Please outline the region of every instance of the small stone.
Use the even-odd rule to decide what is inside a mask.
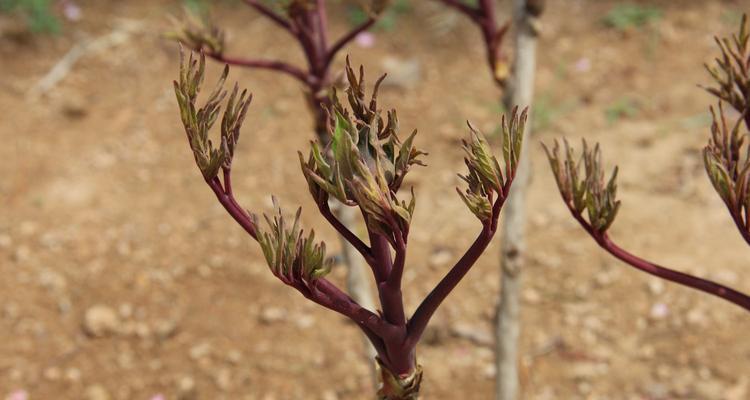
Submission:
[[[19,232],[20,232],[22,236],[27,236],[27,237],[35,234],[38,230],[38,225],[36,222],[32,221],[24,221],[20,223],[19,228]]]
[[[301,329],[307,329],[315,325],[315,318],[311,315],[301,315],[296,318],[295,319],[295,324]]]
[[[134,368],[135,363],[134,356],[131,352],[127,351],[118,352],[117,359],[117,363],[120,368],[125,370]]]
[[[724,393],[725,389],[724,385],[720,382],[716,380],[698,380],[695,384],[695,390],[699,396],[696,397],[703,399],[719,399],[723,398]]]
[[[700,327],[706,327],[708,320],[707,322],[708,317],[704,311],[700,309],[695,308],[690,310],[687,314],[686,319],[689,324]]]
[[[118,307],[119,314],[121,318],[126,319],[131,318],[133,314],[133,308],[131,304],[127,303],[123,303]]]
[[[142,339],[145,339],[151,336],[151,329],[146,323],[142,322],[137,322],[135,325],[135,332],[136,336]]]
[[[6,234],[0,234],[0,248],[1,248],[5,249],[11,247],[12,243],[12,239],[10,235]]]
[[[67,369],[65,373],[65,377],[68,381],[73,382],[79,382],[81,379],[81,372],[78,368],[72,367]]]
[[[17,368],[14,368],[9,371],[8,376],[12,381],[19,381],[23,379],[24,375],[23,371]]]
[[[726,393],[726,400],[743,400],[748,398],[748,392],[750,388],[750,379],[746,376],[744,376],[739,379],[737,383],[728,389]]]
[[[283,321],[287,318],[287,312],[283,308],[273,307],[265,307],[261,312],[260,317],[260,321],[267,324],[270,324]]]
[[[608,367],[606,363],[586,362],[582,362],[574,364],[570,369],[569,373],[574,379],[588,380],[604,374],[608,371]]]
[[[523,300],[529,304],[537,304],[541,301],[541,296],[538,291],[532,288],[525,288],[523,291]]]
[[[148,362],[148,368],[153,371],[158,371],[162,369],[163,367],[163,363],[161,360],[157,359],[153,359]]]
[[[242,354],[240,351],[236,350],[230,350],[227,355],[227,361],[233,364],[239,364],[242,360]]]
[[[656,320],[660,320],[665,318],[669,315],[669,310],[667,305],[663,303],[655,303],[651,308],[649,315],[651,319]]]
[[[536,254],[531,256],[536,263],[543,267],[552,269],[559,268],[562,264],[562,260],[557,255],[549,254],[541,251]]]
[[[497,373],[497,368],[495,364],[493,363],[486,363],[482,369],[482,373],[485,378],[490,379],[494,379]]]
[[[222,368],[217,371],[215,377],[214,375],[214,380],[216,385],[219,389],[223,391],[227,391],[231,389],[231,371],[226,368]]]
[[[211,276],[212,273],[211,268],[204,264],[198,267],[198,272],[199,276],[203,278],[207,278]]]
[[[328,390],[324,392],[321,397],[321,400],[338,400],[339,398],[336,392],[331,390]]]
[[[3,308],[3,316],[8,319],[12,320],[17,319],[20,315],[20,311],[19,306],[15,303],[10,302],[10,303],[5,304]]]
[[[673,374],[671,368],[667,365],[662,364],[662,365],[657,366],[656,371],[656,376],[661,379],[663,380],[667,380],[671,378]]]
[[[494,339],[491,333],[480,328],[463,323],[456,323],[451,328],[451,334],[456,337],[468,340],[478,345],[485,346],[494,346]]]
[[[381,63],[383,68],[388,74],[389,79],[387,79],[383,82],[383,86],[397,87],[404,89],[410,89],[415,87],[421,79],[421,65],[418,59],[402,59],[391,56],[386,56]]]
[[[86,388],[84,394],[84,400],[110,400],[110,396],[108,392],[102,386],[98,385],[93,385]]]
[[[665,400],[669,398],[670,391],[668,387],[663,384],[658,383],[654,383],[646,386],[645,391],[648,395],[648,399],[659,400]]]
[[[172,320],[159,320],[154,323],[153,331],[160,340],[165,340],[171,338],[177,332],[178,326],[177,322]]]
[[[595,275],[594,279],[598,287],[600,287],[600,288],[609,286],[614,280],[615,279],[613,274],[607,271],[602,271],[604,272],[600,272]]]
[[[539,212],[536,212],[531,215],[530,220],[531,224],[536,227],[546,227],[550,226],[550,220],[549,216],[543,213]]]
[[[652,278],[648,280],[648,286],[649,292],[653,295],[658,295],[664,292],[664,288],[665,286],[661,279],[653,278]]]
[[[61,110],[66,117],[73,119],[78,119],[82,118],[86,116],[88,112],[88,105],[83,96],[66,96],[64,101],[61,107]]]
[[[72,301],[67,297],[62,297],[58,299],[57,304],[58,309],[61,314],[67,314],[71,311],[72,307]]]
[[[451,262],[453,258],[453,253],[445,249],[439,249],[430,256],[428,261],[430,266],[435,268],[444,266]]]
[[[578,392],[582,394],[588,394],[591,392],[592,388],[591,384],[587,382],[579,382],[577,385]]]
[[[212,349],[210,343],[201,343],[190,348],[189,353],[189,357],[194,360],[198,360],[207,357],[211,353]]]
[[[62,377],[62,373],[60,369],[56,367],[52,367],[45,369],[43,373],[44,378],[50,381],[57,381]]]
[[[189,376],[183,376],[178,379],[177,384],[177,398],[180,400],[193,400],[197,399],[197,395],[196,386],[195,382],[193,378]]]
[[[66,279],[60,274],[52,270],[48,269],[43,269],[39,275],[38,281],[41,286],[46,289],[58,291],[65,289],[67,285]]]
[[[83,324],[84,332],[93,337],[102,337],[119,332],[121,322],[116,312],[110,307],[103,305],[96,305],[91,307],[85,312]]]
[[[31,253],[30,249],[26,246],[22,245],[17,248],[13,254],[13,259],[15,262],[22,263],[28,260],[31,254]]]

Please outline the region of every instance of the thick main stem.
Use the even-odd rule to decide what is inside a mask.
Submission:
[[[528,146],[524,146],[520,157],[521,163],[507,202],[502,227],[501,272],[501,293],[496,312],[496,345],[497,378],[496,395],[497,400],[517,400],[519,391],[518,354],[518,340],[520,332],[520,299],[522,271],[525,254],[525,197],[530,175],[531,166],[527,152]],[[515,38],[515,55],[512,76],[509,89],[504,99],[505,109],[510,109],[514,106],[531,106],[535,79],[537,34],[532,16],[528,10],[527,0],[514,0],[513,9],[513,18],[516,29]],[[531,135],[531,121],[529,118],[524,135]]]
[[[356,248],[343,236],[338,234],[341,245],[341,259],[347,270],[347,290],[350,296],[359,304],[368,310],[375,311],[376,307],[373,294],[369,283],[368,272],[363,259]],[[310,108],[313,115],[316,134],[322,144],[327,145],[329,138],[327,131],[327,125],[325,108],[329,102],[327,94],[320,92],[327,89],[322,89],[310,94]],[[370,375],[373,386],[377,385],[378,379],[377,368],[373,360],[377,357],[377,353],[369,338],[363,336],[364,355],[369,365]],[[342,206],[334,210],[340,222],[346,227],[351,229],[355,225],[356,217],[356,209]]]

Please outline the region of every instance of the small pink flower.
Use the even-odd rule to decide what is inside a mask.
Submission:
[[[150,400],[166,400],[166,397],[162,394],[157,394],[150,398]]]
[[[28,400],[28,393],[24,390],[19,390],[12,392],[7,398],[7,400]]]
[[[357,45],[363,48],[370,48],[374,46],[376,41],[375,35],[369,32],[362,32],[356,36],[355,41]]]
[[[650,314],[653,319],[662,319],[666,317],[669,313],[669,310],[667,305],[663,303],[657,303],[652,306],[652,307],[650,311]]]
[[[580,73],[584,73],[590,71],[591,69],[591,61],[588,57],[583,57],[576,62],[574,67],[576,71]]]
[[[63,1],[63,13],[68,20],[75,22],[80,20],[82,16],[82,10],[73,0]]]

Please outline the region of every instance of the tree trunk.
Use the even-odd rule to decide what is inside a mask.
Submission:
[[[529,113],[520,165],[508,199],[504,206],[504,216],[502,225],[501,272],[501,293],[496,312],[496,335],[497,379],[496,396],[497,400],[517,400],[519,395],[518,352],[518,340],[520,329],[520,298],[522,270],[525,253],[525,195],[529,180],[531,166],[528,153],[532,113]],[[522,107],[531,106],[533,94],[536,63],[537,21],[539,1],[523,0],[513,0],[513,17],[515,29],[515,49],[513,73],[503,100],[506,109],[510,110],[515,105]]]
[[[341,244],[341,255],[343,264],[347,266],[347,287],[349,295],[359,304],[363,307],[371,311],[376,311],[377,309],[369,282],[369,270],[366,266],[363,259],[357,251],[343,236],[339,235],[339,239]],[[377,357],[376,351],[366,336],[362,335],[363,344],[365,348],[365,360],[369,361],[371,378],[374,388],[377,384],[378,380],[376,364],[370,361]],[[337,214],[342,224],[350,228],[354,228],[356,217],[356,209],[349,207],[342,206],[337,208]]]

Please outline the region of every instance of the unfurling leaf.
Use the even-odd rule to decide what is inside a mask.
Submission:
[[[336,91],[332,95],[332,106],[329,112],[331,118],[329,126],[330,143],[324,150],[319,143],[314,142],[307,160],[300,153],[300,163],[311,193],[316,201],[326,201],[331,196],[347,206],[359,206],[364,213],[369,228],[395,242],[395,234],[408,232],[414,207],[413,199],[407,204],[396,196],[405,176],[413,165],[424,165],[420,159],[424,153],[413,146],[416,130],[403,143],[398,136],[398,119],[394,110],[389,111],[384,119],[377,103],[377,93],[384,76],[376,82],[371,97],[367,99],[363,68],[357,75],[347,60],[346,73],[349,83],[346,93],[348,108],[343,106]]]
[[[708,144],[703,151],[705,167],[710,180],[719,195],[725,203],[738,226],[747,231],[749,227],[747,215],[750,208],[750,147],[745,145],[746,135],[740,132],[743,119],[741,115],[731,128],[725,117],[722,103],[720,101],[718,116],[713,106],[711,110],[713,121],[711,127],[711,137]]]
[[[586,211],[587,223],[599,234],[606,232],[614,221],[619,210],[620,202],[616,197],[617,187],[616,181],[618,170],[616,166],[610,178],[605,184],[604,173],[602,165],[600,148],[598,144],[591,150],[584,139],[581,157],[576,159],[574,151],[569,145],[567,141],[564,141],[564,158],[560,154],[560,144],[555,140],[552,150],[543,145],[548,158],[560,192],[563,199],[571,211],[580,218],[584,218],[583,212]]]
[[[316,243],[314,231],[311,231],[306,237],[300,226],[301,209],[298,209],[291,227],[284,217],[274,198],[274,204],[277,212],[271,217],[264,215],[268,226],[265,230],[259,224],[258,240],[268,265],[273,274],[280,278],[284,282],[293,286],[299,284],[309,285],[316,280],[323,277],[330,272],[332,261],[326,258],[325,242]]]
[[[240,95],[238,85],[235,86],[229,98],[221,123],[220,145],[215,146],[209,138],[209,132],[218,118],[221,108],[221,103],[228,93],[222,88],[229,74],[229,67],[225,68],[214,90],[209,96],[203,107],[197,108],[196,103],[205,75],[205,57],[202,53],[198,60],[194,59],[192,51],[186,63],[182,47],[180,53],[180,74],[179,81],[174,82],[175,93],[180,110],[181,119],[197,164],[206,180],[210,180],[216,176],[220,168],[230,168],[235,148],[239,138],[240,130],[252,98],[244,89]]]
[[[519,117],[516,106],[512,112],[509,122],[502,118],[504,170],[492,152],[489,144],[482,134],[469,123],[470,137],[468,141],[463,140],[463,148],[466,154],[465,163],[469,172],[465,175],[459,175],[467,184],[467,189],[462,193],[459,189],[459,194],[472,213],[483,222],[488,221],[492,216],[492,204],[493,198],[504,199],[508,194],[512,181],[515,176],[521,151],[524,129],[527,116],[527,110],[523,111]]]
[[[744,13],[740,26],[739,32],[730,38],[714,38],[721,53],[720,57],[715,59],[715,66],[705,65],[706,70],[718,86],[706,88],[708,92],[729,104],[740,113],[745,115],[747,126],[750,130],[750,30],[748,26],[748,16]]]
[[[182,21],[172,17],[173,30],[164,34],[168,38],[177,41],[193,50],[201,52],[205,51],[211,54],[220,55],[223,53],[225,45],[225,36],[223,31],[213,23],[207,15],[200,15],[193,11],[185,10],[185,16]]]

